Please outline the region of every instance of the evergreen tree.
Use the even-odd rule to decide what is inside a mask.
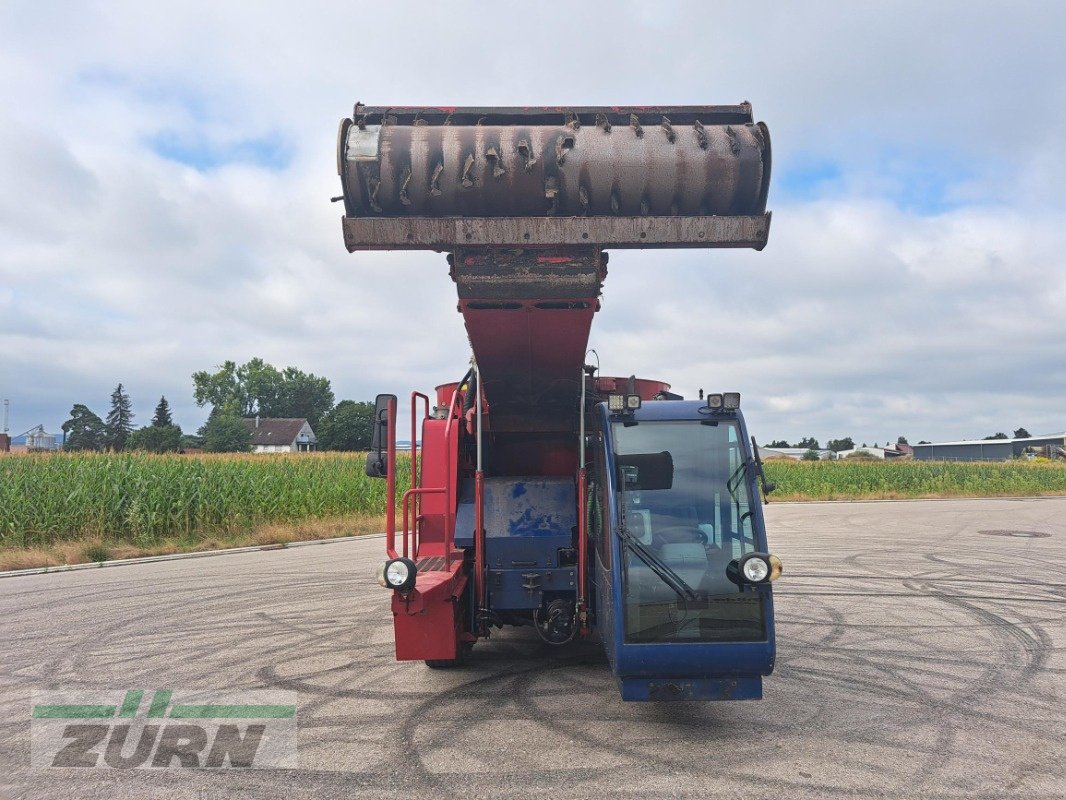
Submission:
[[[1027,438],[1031,438],[1031,434],[1023,427],[1019,427],[1021,428],[1015,430],[1013,434],[1013,438],[1018,439]]]
[[[104,449],[105,437],[105,426],[103,420],[83,404],[75,404],[70,411],[71,418],[62,424],[62,429],[65,434],[65,450],[82,450],[95,451]]]
[[[812,437],[807,437],[801,440],[794,446],[798,448],[818,450],[820,447],[818,440]]]
[[[105,447],[117,452],[123,449],[133,428],[132,421],[134,415],[132,411],[132,404],[128,394],[124,392],[121,382],[111,395],[111,408],[105,421]]]
[[[789,448],[792,446],[785,440],[775,440],[768,443],[767,447],[772,449],[781,448]]]
[[[172,416],[168,401],[163,395],[156,407],[151,423],[153,427],[165,427],[173,424]]]

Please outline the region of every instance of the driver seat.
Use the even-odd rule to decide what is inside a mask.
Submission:
[[[690,586],[697,589],[700,585],[708,568],[708,559],[705,546],[697,542],[675,542],[663,544],[659,552],[661,560],[681,577]]]

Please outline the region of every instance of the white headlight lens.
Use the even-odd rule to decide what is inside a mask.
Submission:
[[[621,395],[609,395],[608,400],[608,407],[610,412],[622,412],[625,408],[625,396]]]
[[[723,404],[723,398],[722,394],[715,393],[707,395],[707,405],[709,408],[717,410],[722,408]]]
[[[761,582],[766,579],[770,571],[770,567],[764,559],[756,557],[744,561],[743,570],[745,578],[752,583],[756,583]]]
[[[728,392],[723,394],[723,407],[727,410],[737,410],[740,406],[740,394],[738,393]]]
[[[405,562],[397,560],[390,563],[386,569],[385,573],[385,577],[390,586],[398,587],[405,583],[408,579],[411,571]]]

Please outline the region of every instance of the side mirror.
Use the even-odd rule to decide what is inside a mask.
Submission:
[[[387,450],[390,437],[389,426],[389,405],[397,402],[397,396],[388,394],[379,394],[376,398],[375,405],[374,420],[371,436],[371,450],[367,456],[365,471],[368,477],[377,478],[387,478]]]

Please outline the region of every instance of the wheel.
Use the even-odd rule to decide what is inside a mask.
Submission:
[[[431,669],[450,669],[460,667],[464,665],[472,648],[472,644],[463,644],[460,648],[457,658],[453,659],[439,659],[425,660],[425,665]]]
[[[425,660],[426,666],[432,669],[448,669],[457,667],[463,664],[463,658],[456,658],[458,659],[446,660]]]

